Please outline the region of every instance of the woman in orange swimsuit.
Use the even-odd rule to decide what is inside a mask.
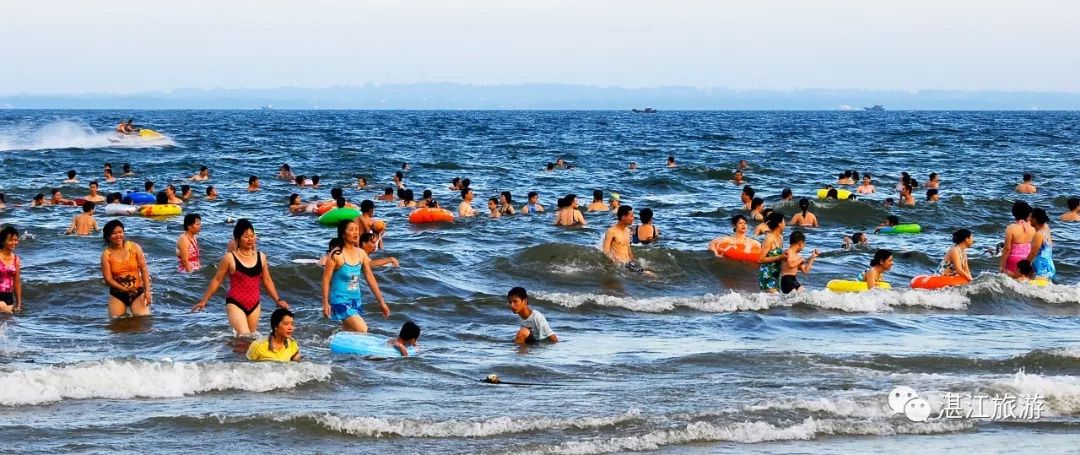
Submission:
[[[101,254],[101,264],[103,277],[109,288],[108,314],[113,318],[124,316],[130,312],[130,316],[144,316],[150,314],[151,296],[151,281],[144,254],[140,246],[134,242],[126,241],[124,227],[119,219],[107,222],[102,231],[106,247]]]
[[[252,223],[246,219],[239,219],[234,227],[233,234],[237,247],[235,251],[228,251],[219,262],[218,269],[202,299],[193,307],[192,311],[202,311],[228,274],[230,283],[225,302],[225,310],[230,324],[238,336],[251,336],[256,332],[261,311],[261,289],[260,284],[266,288],[278,307],[289,309],[287,302],[280,298],[270,274],[269,263],[265,254],[256,250],[256,236]]]

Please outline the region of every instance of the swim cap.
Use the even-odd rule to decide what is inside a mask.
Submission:
[[[618,201],[620,200],[620,196],[619,193],[615,192],[612,192],[611,195],[611,199]]]

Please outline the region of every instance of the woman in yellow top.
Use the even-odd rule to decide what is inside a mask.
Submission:
[[[109,287],[108,313],[111,318],[122,317],[129,312],[133,316],[144,316],[150,314],[151,296],[151,282],[144,254],[140,246],[132,241],[125,241],[124,227],[119,219],[107,222],[102,231],[106,247],[101,254],[101,266],[104,280]]]
[[[282,362],[297,361],[301,359],[298,343],[292,337],[294,329],[294,317],[292,312],[284,308],[278,308],[271,314],[270,323],[271,329],[268,337],[254,341],[249,347],[246,356],[250,361],[275,361]]]

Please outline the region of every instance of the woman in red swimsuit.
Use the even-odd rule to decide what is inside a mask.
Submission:
[[[279,307],[289,309],[288,303],[280,298],[270,274],[269,265],[266,255],[256,250],[256,233],[249,219],[239,219],[232,232],[238,249],[225,253],[218,266],[218,270],[202,299],[193,307],[192,311],[202,311],[228,274],[230,282],[225,301],[225,309],[230,324],[238,336],[251,336],[256,332],[260,313],[261,283]]]

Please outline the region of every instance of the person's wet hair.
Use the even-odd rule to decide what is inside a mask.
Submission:
[[[339,197],[335,199],[335,204],[337,208],[343,208],[346,206],[347,202],[345,198],[343,197]]]
[[[335,187],[330,190],[331,198],[331,199],[335,200],[339,198],[343,197],[343,190],[339,187]]]
[[[875,254],[870,263],[870,266],[873,267],[881,264],[888,260],[892,255],[891,251],[884,249],[877,249]]]
[[[360,203],[360,209],[361,213],[369,213],[374,210],[375,206],[374,202],[370,200],[366,199]]]
[[[851,237],[854,244],[858,244],[862,242],[866,237],[867,236],[863,233],[859,232],[858,233],[854,233]]]
[[[314,185],[318,185],[320,181],[320,176],[316,175],[313,175],[311,178],[312,183],[313,187]]]
[[[0,231],[0,248],[4,247],[7,243],[10,237],[14,237],[18,238],[19,234],[16,228],[13,226],[8,225],[3,227]]]
[[[1074,198],[1076,197],[1072,198],[1067,199],[1067,206],[1070,211],[1075,210],[1080,207],[1080,198]]]
[[[169,199],[167,191],[162,190],[157,193],[155,202],[159,205],[169,204]]]
[[[250,229],[254,234],[255,230],[251,221],[245,218],[241,218],[237,220],[235,225],[233,229],[233,238],[239,242],[242,236]]]
[[[431,199],[433,196],[433,194],[431,190],[429,189],[425,190],[424,190],[422,194],[423,199]]]
[[[258,181],[258,177],[253,175],[252,175],[250,176],[249,177],[248,184],[251,185]]]
[[[745,185],[742,190],[742,193],[751,198],[755,197],[755,191],[751,186],[747,185]]]
[[[294,181],[297,186],[303,186],[305,178],[305,177],[301,175],[298,175],[294,177]]]
[[[385,187],[384,190],[383,194],[386,195],[393,195],[394,193],[394,189],[391,187]]]
[[[1013,205],[1011,211],[1013,215],[1015,220],[1026,220],[1030,216],[1032,209],[1030,205],[1026,202],[1022,201],[1016,201]]]
[[[464,188],[460,190],[460,192],[461,198],[464,199],[471,190],[472,189]]]
[[[1024,173],[1023,176],[1023,180],[1024,182],[1028,182],[1032,180],[1033,179],[1033,175],[1029,173]]]
[[[804,216],[805,216],[810,206],[810,201],[806,198],[801,198],[799,201],[798,205],[800,209]]]
[[[938,195],[939,191],[936,189],[928,189],[926,193],[926,198],[927,200],[931,200],[934,196]]]
[[[504,197],[508,204],[512,203],[512,195],[510,191],[504,191],[499,194],[503,197]]]
[[[270,326],[271,328],[270,333],[271,337],[275,335],[276,328],[281,324],[285,317],[289,317],[295,319],[294,314],[289,310],[285,308],[277,308],[272,312],[270,319]]]
[[[102,229],[103,240],[105,245],[109,245],[109,239],[116,229],[124,229],[123,223],[118,219],[113,219],[106,223]]]
[[[651,222],[653,218],[653,212],[651,208],[644,208],[639,212],[639,216],[642,224],[647,224]]]
[[[289,196],[288,201],[289,205],[296,205],[300,203],[300,195],[296,193],[293,193]]]
[[[789,188],[784,188],[781,193],[781,199],[787,199],[791,197],[792,197],[792,190]]]
[[[75,170],[69,170],[67,173],[68,178],[70,179],[74,179],[77,174]]]
[[[740,214],[736,214],[730,218],[730,223],[734,232],[734,229],[740,220],[744,222],[748,221],[747,220],[747,219],[744,215]]]
[[[1017,265],[1017,270],[1021,275],[1029,278],[1034,276],[1034,271],[1032,263],[1028,259],[1024,259],[1019,261]]]
[[[805,241],[805,235],[800,231],[793,231],[789,236],[789,245],[793,245]]]
[[[516,298],[527,302],[528,298],[527,292],[525,288],[518,286],[520,287],[512,287],[507,294],[507,299]]]
[[[603,194],[602,190],[593,190],[593,198],[594,202],[601,201],[603,200]]]
[[[972,232],[967,229],[960,229],[955,231],[952,235],[952,242],[957,245],[963,242],[968,238],[972,236]]]
[[[471,184],[471,180],[468,178],[464,178],[461,182],[463,190],[469,188]]]
[[[417,340],[421,334],[421,328],[417,324],[412,321],[408,321],[403,324],[399,332],[399,338],[403,340]]]
[[[1044,209],[1040,208],[1033,208],[1030,216],[1033,225],[1042,226],[1046,225],[1049,221],[1048,215]]]
[[[751,202],[750,207],[751,212],[764,204],[764,199],[759,197],[755,197]]]
[[[899,220],[898,216],[894,215],[890,215],[886,217],[887,225],[892,226],[894,226],[899,224]]]
[[[197,222],[201,220],[201,216],[196,213],[186,214],[183,220],[183,227],[185,231],[195,224]]]
[[[621,219],[628,214],[631,214],[633,210],[631,206],[627,205],[622,205],[618,208],[617,213],[617,219]]]
[[[766,224],[770,230],[774,230],[778,228],[784,221],[784,215],[778,212],[773,212],[766,220]]]
[[[214,190],[214,186],[208,186],[205,191],[205,192],[207,196],[211,195]]]
[[[89,213],[93,211],[95,206],[95,203],[91,201],[85,201],[82,205],[82,209],[84,213]]]
[[[838,189],[832,188],[827,191],[826,195],[826,199],[839,199],[838,193]]]
[[[181,194],[185,194],[189,192],[191,189],[190,185],[189,185],[183,184],[185,185],[181,185],[180,190],[181,188]]]
[[[148,180],[144,182],[144,188],[146,192],[151,192],[154,186],[154,182]]]

